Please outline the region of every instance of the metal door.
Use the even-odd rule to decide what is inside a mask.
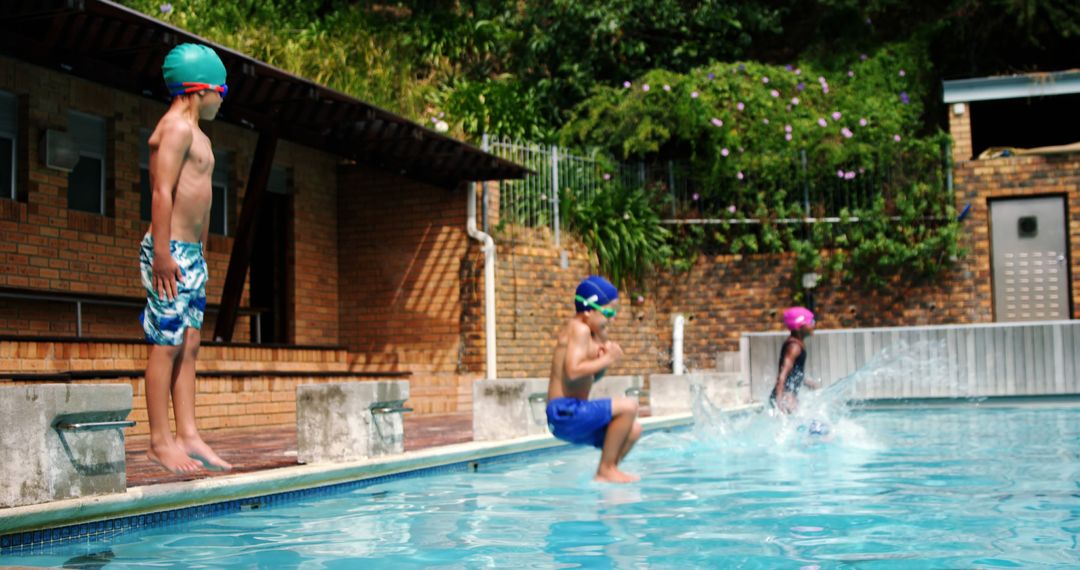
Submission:
[[[1064,196],[994,200],[990,202],[994,313],[996,321],[1030,321],[1068,319],[1070,291],[1068,278],[1067,235]]]

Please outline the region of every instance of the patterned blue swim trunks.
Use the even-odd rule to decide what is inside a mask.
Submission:
[[[170,253],[179,266],[183,276],[177,283],[177,296],[171,301],[166,297],[160,297],[154,287],[152,274],[153,248],[152,236],[148,233],[141,242],[140,259],[142,282],[147,292],[147,305],[140,317],[147,341],[153,344],[178,346],[183,343],[185,328],[201,329],[206,303],[205,287],[208,277],[207,265],[204,258],[202,243],[170,240]]]

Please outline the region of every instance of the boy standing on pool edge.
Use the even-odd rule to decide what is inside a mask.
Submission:
[[[232,468],[202,440],[195,422],[195,370],[206,298],[207,267],[203,253],[210,222],[214,157],[210,140],[199,127],[199,120],[214,120],[226,91],[226,69],[217,54],[207,46],[183,43],[173,48],[166,57],[161,71],[173,100],[149,138],[152,202],[151,227],[142,241],[139,257],[143,284],[147,292],[147,306],[140,317],[147,341],[151,343],[145,378],[145,389],[151,441],[146,457],[173,473],[193,473],[201,467],[222,471]],[[172,434],[168,411],[171,396],[176,425],[176,438]]]
[[[642,426],[637,420],[638,402],[631,398],[588,400],[592,384],[602,378],[608,368],[624,356],[621,347],[607,338],[607,327],[617,313],[618,291],[611,283],[599,276],[591,276],[580,282],[575,295],[576,315],[567,322],[560,332],[553,356],[546,412],[549,428],[556,438],[578,445],[591,445],[602,450],[595,481],[626,483],[637,481],[639,477],[620,471],[618,465],[641,436]]]

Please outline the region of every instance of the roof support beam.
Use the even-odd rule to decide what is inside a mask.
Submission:
[[[215,324],[214,339],[223,342],[231,342],[250,262],[258,214],[268,183],[278,140],[277,133],[264,131],[259,134],[253,159],[230,258],[218,316]]]

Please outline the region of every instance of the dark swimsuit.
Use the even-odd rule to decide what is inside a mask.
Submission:
[[[805,364],[808,354],[807,350],[804,343],[797,339],[789,337],[784,343],[781,349],[778,367],[782,367],[786,351],[789,344],[794,342],[799,344],[802,349],[784,383],[785,391],[790,392],[794,395],[797,395],[805,379]],[[775,406],[775,398],[776,396],[775,387],[770,395],[770,405]]]

